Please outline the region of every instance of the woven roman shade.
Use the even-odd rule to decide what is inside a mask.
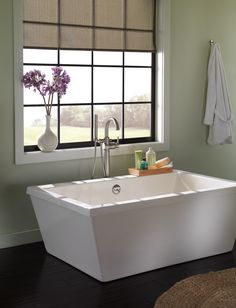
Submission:
[[[78,49],[101,50],[147,51],[155,51],[155,4],[156,0],[23,0],[23,9],[24,47],[53,48]]]

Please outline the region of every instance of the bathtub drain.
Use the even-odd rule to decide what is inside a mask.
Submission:
[[[119,194],[121,190],[121,189],[120,185],[117,184],[113,186],[112,189],[113,194]]]

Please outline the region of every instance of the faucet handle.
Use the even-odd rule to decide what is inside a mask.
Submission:
[[[103,139],[99,138],[98,140],[97,138],[97,144],[100,145],[105,142],[105,139]]]
[[[118,148],[119,146],[119,137],[117,137],[117,140],[113,142],[113,144],[114,148]]]
[[[111,149],[115,149],[115,148],[119,147],[119,138],[118,136],[116,142],[115,140],[111,140],[110,138],[109,143],[110,144],[108,144]]]

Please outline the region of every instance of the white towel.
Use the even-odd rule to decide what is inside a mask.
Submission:
[[[223,62],[221,56],[220,47],[218,42],[211,47],[211,50],[208,67],[208,79],[207,94],[205,115],[203,123],[210,126],[209,129],[209,134],[207,142],[212,145],[219,144],[228,144],[232,143],[232,115],[230,103],[230,97]]]

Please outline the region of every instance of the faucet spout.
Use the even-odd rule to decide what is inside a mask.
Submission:
[[[108,119],[105,125],[105,138],[108,137],[109,137],[109,131],[110,123],[113,122],[116,128],[116,130],[119,130],[120,129],[119,124],[116,118],[112,117]]]

